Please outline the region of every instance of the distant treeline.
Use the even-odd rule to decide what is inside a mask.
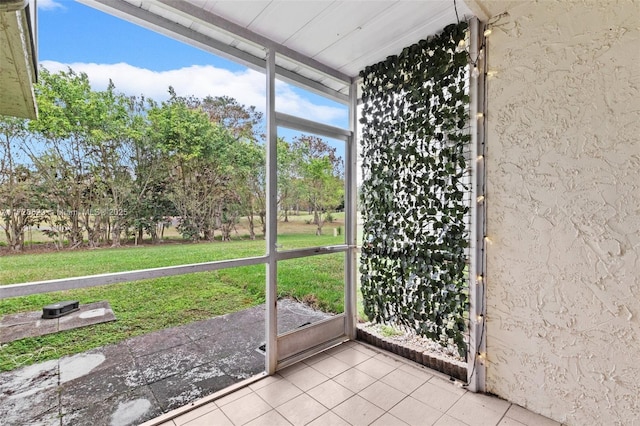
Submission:
[[[177,218],[177,229],[186,240],[230,239],[235,225],[241,217],[246,217],[251,239],[265,230],[265,147],[261,114],[253,106],[247,107],[228,97],[181,97],[169,86],[169,100],[159,103],[143,96],[128,96],[117,92],[112,82],[105,91],[92,90],[87,75],[70,70],[53,74],[43,68],[36,89],[39,118],[33,121],[0,116],[0,217],[8,246],[15,251],[23,250],[25,229],[36,225],[59,247],[120,245],[123,238],[149,238],[154,242],[159,241],[161,225]],[[343,164],[334,147],[317,137],[301,136],[290,142],[278,140],[278,194],[279,210],[285,221],[291,209],[304,209],[313,214],[317,233],[321,233],[327,213],[343,204]]]

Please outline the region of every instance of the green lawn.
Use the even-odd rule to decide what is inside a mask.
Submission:
[[[45,305],[56,301],[74,299],[83,304],[107,299],[116,314],[117,321],[35,338],[28,338],[0,346],[0,371],[10,370],[21,366],[76,353],[145,333],[244,309],[264,302],[265,265],[255,265],[217,271],[154,279],[69,291],[0,300],[0,315],[41,309]],[[265,253],[265,241],[242,240],[225,243],[169,244],[150,246],[0,256],[0,285],[40,280],[114,272],[261,255]],[[281,261],[278,268],[278,294],[304,301],[327,312],[343,312],[344,253]],[[307,234],[279,235],[278,242],[287,248],[304,247],[342,243],[345,237],[321,236]]]

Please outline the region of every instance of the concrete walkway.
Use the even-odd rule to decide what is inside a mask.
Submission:
[[[258,350],[265,339],[265,309],[263,305],[250,309],[140,336],[118,343],[75,355],[30,366],[0,374],[0,425],[89,425],[93,426],[138,424],[264,371],[264,354]],[[278,328],[281,333],[327,317],[324,313],[311,310],[304,305],[288,300],[280,300],[278,304]]]

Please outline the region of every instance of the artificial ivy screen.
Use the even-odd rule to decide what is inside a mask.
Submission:
[[[361,190],[362,214],[364,219],[361,264],[361,284],[365,312],[372,321],[404,326],[443,344],[455,343],[463,356],[465,349],[465,316],[468,309],[468,291],[466,267],[468,241],[469,177],[465,155],[470,139],[468,128],[469,112],[467,54],[457,49],[459,41],[465,38],[466,23],[447,26],[441,34],[405,48],[400,55],[391,57],[362,71],[363,84],[362,133],[364,179]]]

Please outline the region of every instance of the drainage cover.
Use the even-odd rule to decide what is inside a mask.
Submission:
[[[43,307],[43,312],[42,319],[51,319],[58,318],[76,311],[79,310],[79,301],[64,301],[48,305]]]

